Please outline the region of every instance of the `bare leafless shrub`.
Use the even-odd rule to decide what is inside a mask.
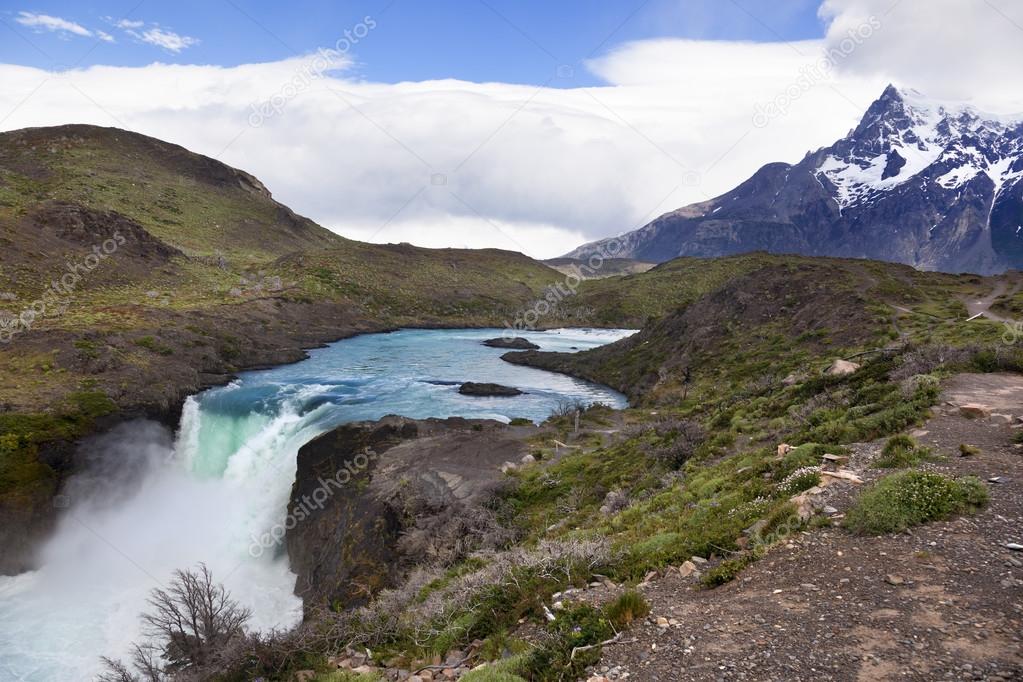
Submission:
[[[566,417],[573,417],[577,414],[583,413],[587,408],[586,404],[579,400],[562,400],[557,403],[550,416],[551,419],[560,419]]]
[[[485,598],[497,585],[509,590],[527,588],[520,582],[527,577],[559,584],[586,577],[596,569],[610,563],[612,557],[606,540],[543,541],[534,549],[518,547],[499,552],[480,552],[472,556],[483,562],[482,567],[453,579],[439,580],[445,576],[440,568],[417,569],[398,587],[381,591],[370,605],[339,613],[324,611],[315,616],[321,647],[336,650],[352,647],[373,647],[385,643],[404,640],[420,645],[426,645],[461,617],[486,607]]]
[[[252,612],[234,601],[223,585],[215,582],[211,572],[203,563],[195,570],[176,570],[169,587],[153,589],[148,602],[151,609],[141,616],[148,641],[134,645],[130,666],[118,660],[104,659],[107,670],[101,678],[104,682],[159,682],[172,676],[176,679],[187,679],[199,671],[218,669],[226,663],[225,658],[232,646],[244,638],[244,627]]]
[[[520,533],[504,520],[509,514],[502,506],[510,484],[502,482],[489,485],[467,502],[453,501],[444,493],[439,494],[427,480],[415,479],[403,483],[389,503],[402,520],[404,528],[396,546],[402,555],[413,559],[417,564],[430,563],[449,565],[478,550],[503,548],[518,539]]]
[[[673,468],[678,468],[692,457],[698,447],[704,443],[707,437],[706,431],[698,422],[687,419],[666,419],[654,425],[654,430],[658,437],[666,442],[650,451],[649,455],[654,459]]]
[[[792,406],[789,410],[789,414],[797,425],[801,426],[806,424],[811,416],[820,409],[828,409],[836,406],[836,402],[831,394],[827,390],[812,396],[803,403],[798,405]]]
[[[936,344],[915,348],[905,353],[901,357],[898,367],[890,373],[890,378],[894,381],[902,383],[918,375],[929,374],[942,367],[955,366],[964,366],[971,361],[976,352],[976,348],[956,347],[943,344]]]
[[[618,490],[612,490],[606,494],[600,508],[601,512],[608,515],[614,514],[629,506],[629,497],[625,492]]]

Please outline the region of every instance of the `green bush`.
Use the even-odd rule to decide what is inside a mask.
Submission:
[[[617,599],[605,606],[604,611],[606,617],[618,631],[637,620],[647,616],[650,612],[650,605],[638,591],[630,590],[622,594]]]
[[[930,450],[919,446],[910,436],[900,434],[890,438],[886,443],[880,456],[873,461],[873,468],[907,468],[917,465],[923,460],[930,457]]]
[[[572,649],[579,647],[598,645],[614,636],[611,625],[602,612],[586,604],[572,605],[558,613],[556,620],[547,625],[549,635],[544,645],[530,652],[521,672],[522,676],[534,682],[549,682],[579,678],[588,666],[600,661],[600,646],[576,654],[572,659]]]
[[[736,558],[727,560],[715,567],[707,571],[701,578],[701,582],[704,587],[711,588],[718,587],[734,580],[740,572],[752,563],[755,559],[752,554],[743,554]]]
[[[523,672],[529,661],[529,653],[524,653],[499,660],[484,667],[473,670],[459,679],[463,682],[525,682],[524,678],[518,674]]]
[[[956,480],[936,473],[917,471],[906,471],[887,476],[862,493],[859,499],[846,516],[846,526],[855,532],[865,534],[898,533],[910,527],[945,518],[955,514],[976,511],[988,502],[988,492],[983,483],[973,477]]]

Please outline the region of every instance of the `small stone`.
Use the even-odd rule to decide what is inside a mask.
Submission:
[[[1023,545],[1014,542],[1006,543],[1005,547],[1010,550],[1015,551],[1023,551]]]
[[[902,585],[906,582],[902,577],[891,574],[887,574],[884,581],[891,585],[896,586]]]
[[[692,556],[690,560],[695,564],[705,564],[709,561],[707,559],[699,556]]]
[[[667,628],[670,624],[667,618],[663,617],[657,617],[656,622],[657,627],[662,628]]]
[[[696,564],[691,561],[685,561],[679,568],[680,573],[683,578],[687,578],[697,572]]]

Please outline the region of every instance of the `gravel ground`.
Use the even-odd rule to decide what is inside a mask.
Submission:
[[[1023,543],[1023,452],[1011,442],[1015,431],[1000,414],[1023,417],[1023,377],[1015,375],[958,375],[946,385],[943,401],[931,420],[913,434],[922,444],[932,447],[939,458],[921,467],[952,475],[975,475],[988,482],[992,504],[979,515],[930,524],[899,535],[870,538],[853,536],[837,526],[801,533],[746,570],[737,581],[714,590],[695,590],[695,579],[672,570],[641,587],[652,607],[651,617],[627,631],[620,642],[605,647],[601,662],[591,670],[594,676],[638,680],[1023,680],[1023,552],[1007,549],[1006,542]],[[856,445],[848,467],[869,482],[889,472],[868,468],[884,442]],[[862,487],[844,483],[827,499],[837,520]],[[958,406],[978,402],[996,416],[967,420]],[[981,453],[971,457],[959,457],[959,444],[975,445]]]

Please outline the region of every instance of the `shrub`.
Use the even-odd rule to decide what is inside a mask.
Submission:
[[[821,466],[806,466],[795,470],[784,479],[778,486],[778,491],[785,496],[789,496],[796,495],[802,492],[820,484],[820,480]]]
[[[637,591],[629,590],[607,605],[604,610],[605,615],[612,624],[616,630],[620,630],[636,620],[647,616],[650,612],[650,606],[644,597]]]
[[[155,353],[162,355],[170,355],[174,353],[173,349],[159,342],[152,336],[144,336],[135,340],[135,345]]]
[[[707,437],[706,433],[702,426],[696,421],[684,419],[672,419],[660,422],[654,426],[654,432],[666,443],[649,452],[652,458],[674,469],[681,467],[684,463],[692,457],[698,447],[706,441]]]
[[[987,503],[988,491],[978,479],[971,477],[957,480],[932,472],[907,471],[887,476],[862,493],[859,499],[847,515],[845,523],[851,530],[863,534],[898,533],[910,527],[945,518],[955,514],[976,511]]]
[[[490,664],[484,667],[473,670],[459,679],[463,682],[526,682],[519,674],[523,671],[529,660],[529,653],[509,657]]]
[[[976,456],[980,454],[980,449],[975,446],[970,445],[966,444],[960,444],[958,448],[961,457],[971,457]]]
[[[922,448],[910,437],[903,434],[899,434],[890,438],[886,443],[880,456],[873,461],[873,468],[906,468],[917,465],[924,459],[930,456],[930,449]]]
[[[523,667],[522,676],[536,682],[542,682],[580,678],[587,667],[600,660],[600,643],[610,639],[613,634],[611,625],[602,612],[586,604],[571,606],[560,612],[555,620],[548,624],[541,646],[531,652],[527,662]],[[582,647],[594,647],[578,651],[573,658],[573,650]]]
[[[735,558],[724,561],[717,566],[709,570],[702,576],[701,581],[702,585],[707,588],[714,588],[732,581],[737,577],[740,572],[754,561],[753,554],[744,554]]]

